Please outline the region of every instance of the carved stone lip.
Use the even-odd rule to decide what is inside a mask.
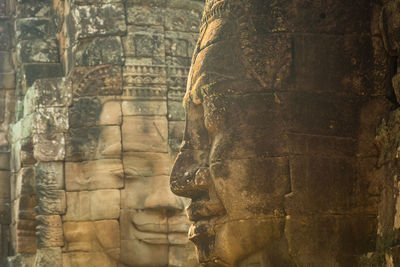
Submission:
[[[209,222],[211,221],[209,220],[202,220],[194,222],[191,226],[190,226],[188,234],[188,239],[193,242],[195,243],[199,242],[205,238],[211,237],[211,236],[215,235],[213,228],[213,224]],[[211,219],[215,219],[213,218],[208,218]]]
[[[188,207],[186,208],[186,212],[188,216],[190,221],[198,221],[210,219],[212,217],[216,217],[221,216],[225,214],[225,210],[220,201],[216,200],[195,200],[197,201],[192,201]]]

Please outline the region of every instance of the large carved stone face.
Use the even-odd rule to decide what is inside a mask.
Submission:
[[[207,1],[201,34],[195,50],[184,103],[186,111],[186,124],[182,147],[171,173],[171,188],[174,193],[192,199],[186,212],[193,223],[188,236],[196,245],[200,261],[209,266],[242,266],[256,262],[269,266],[356,266],[357,257],[370,249],[375,237],[376,215],[376,202],[369,186],[374,164],[367,163],[376,156],[373,146],[375,128],[387,106],[385,98],[374,98],[374,88],[369,78],[371,54],[368,38],[363,44],[357,43],[368,28],[356,28],[368,12],[368,3],[360,3],[360,8],[347,2],[311,5],[312,12],[300,4],[282,1]],[[348,20],[352,27],[343,28],[335,20]],[[340,16],[339,10],[346,10],[346,17]],[[309,19],[311,13],[323,15]],[[251,261],[243,263],[244,258]]]
[[[249,76],[245,66],[242,62],[238,28],[231,20],[215,19],[203,30],[193,62],[184,104],[186,111],[186,126],[181,151],[176,160],[171,176],[171,184],[173,192],[181,196],[190,197],[192,201],[187,211],[190,220],[195,221],[189,232],[189,238],[197,245],[200,261],[223,266],[231,266],[240,259],[262,248],[269,247],[275,256],[285,261],[283,235],[284,224],[283,197],[290,189],[288,175],[288,161],[284,155],[287,151],[280,111],[279,100],[273,92],[264,92],[256,80]]]

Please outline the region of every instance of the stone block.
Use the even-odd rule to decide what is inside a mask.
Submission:
[[[185,120],[185,113],[182,102],[183,102],[183,97],[181,101],[177,101],[169,100],[168,103],[168,120],[171,121],[181,121]]]
[[[11,175],[9,171],[0,171],[0,224],[8,224],[10,223],[11,215],[11,185],[10,183],[11,179]]]
[[[202,16],[202,12],[199,8],[190,10],[191,9],[185,9],[165,8],[165,28],[167,31],[190,32],[199,32],[201,18]]]
[[[173,32],[167,31],[166,34],[165,38],[166,42],[166,54],[171,56],[184,57],[191,57],[193,53],[196,42],[198,38],[198,33],[196,32],[192,33],[182,32]]]
[[[159,4],[155,3],[149,3],[151,2],[137,4],[130,0],[127,4],[127,24],[141,25],[164,26],[164,10]]]
[[[64,163],[60,162],[39,162],[35,164],[35,180],[36,186],[45,186],[49,190],[60,190],[65,188],[64,180]]]
[[[0,170],[10,170],[10,152],[0,152]]]
[[[108,158],[120,158],[122,149],[121,144],[121,135],[119,126],[102,126],[100,127],[80,128],[70,129],[66,138],[66,159],[72,161],[90,160]]]
[[[36,227],[36,221],[33,219],[28,220],[22,219],[20,219],[16,221],[16,253],[25,254],[35,254],[37,249]],[[33,265],[28,265],[31,266]]]
[[[168,266],[168,245],[164,245],[150,244],[143,242],[138,239],[131,240],[127,240],[121,239],[121,254],[120,261],[126,265],[141,266]]]
[[[21,165],[22,166],[24,167],[34,165],[36,161],[34,157],[33,150],[33,142],[32,138],[28,137],[29,138],[22,139],[20,142],[20,152],[19,150]]]
[[[98,97],[82,97],[74,100],[69,110],[69,120],[71,128],[85,127],[89,127],[96,126],[98,123],[100,115],[102,111],[102,104]]]
[[[67,222],[72,221],[102,220],[113,219],[118,219],[120,215],[120,191],[113,189],[106,190],[87,191],[73,192],[67,192],[67,204],[68,208],[67,212],[65,216],[63,216],[63,221]]]
[[[289,249],[294,255],[298,255],[295,262],[300,266],[322,266],[327,262],[335,262],[341,265],[356,266],[361,254],[367,251],[375,251],[375,240],[371,237],[376,235],[376,220],[375,216],[371,217],[365,216],[349,215],[337,216],[318,215],[314,214],[311,216],[291,216],[287,219],[285,227],[285,235],[288,241]],[[305,237],[311,242],[304,243]],[[319,240],[325,240],[320,243]]]
[[[197,259],[194,245],[190,242],[187,242],[187,237],[185,245],[178,245],[170,246],[169,249],[169,255],[168,257],[169,261],[168,266],[174,267],[185,266],[200,267],[201,265],[199,264]],[[184,242],[184,240],[181,241]]]
[[[168,176],[155,176],[153,177],[146,177],[142,178],[130,179],[125,182],[125,188],[121,192],[121,198],[122,200],[121,205],[123,208],[143,210],[141,209],[152,209],[156,210],[169,209],[184,209],[183,201],[176,196],[171,193],[169,185],[169,180]]]
[[[47,108],[38,108],[35,113],[35,120],[34,131],[38,134],[62,133],[66,133],[69,127],[68,113],[68,109],[65,107],[51,107]]]
[[[34,156],[37,161],[49,162],[52,161],[62,161],[65,157],[65,139],[64,134],[60,133],[54,134],[38,134],[33,136],[34,152]]]
[[[165,64],[165,50],[164,31],[162,27],[154,26],[128,26],[128,33],[127,37],[123,38],[123,42],[125,53],[127,57],[146,58],[151,59],[153,65],[160,65]]]
[[[109,99],[102,99],[103,108],[99,118],[98,124],[101,125],[121,125],[122,123],[122,114],[121,101],[117,100]]]
[[[103,65],[105,66],[89,67],[74,67],[71,71],[69,78],[71,82],[73,90],[74,97],[94,96],[117,95],[122,95],[122,73],[121,66],[111,65]]]
[[[114,260],[104,252],[72,252],[70,253],[63,253],[63,267],[80,267],[95,266],[112,267],[116,267],[118,263]]]
[[[66,187],[67,191],[71,191],[92,190],[100,189],[121,188],[123,187],[123,182],[124,172],[121,160],[119,159],[103,159],[101,160],[90,161],[82,162],[66,162],[65,170],[66,180]]]
[[[49,38],[49,39],[42,40],[44,39],[23,40],[18,43],[17,48],[17,55],[19,62],[24,63],[55,63],[59,62],[58,46],[57,39],[53,39]]]
[[[49,248],[44,248],[38,249],[36,255],[35,260],[34,267],[49,267],[62,266],[62,252],[60,247],[53,247]]]
[[[190,58],[182,57],[178,57],[167,55],[165,59],[166,65],[171,66],[185,67],[190,66],[191,61]]]
[[[65,78],[48,78],[46,79],[37,79],[34,83],[27,91],[24,98],[24,116],[32,113],[39,107],[43,108],[56,107],[61,107],[70,106],[72,99],[72,89],[71,84],[66,81]]]
[[[13,64],[12,66],[12,61],[10,52],[0,51],[0,73],[9,73],[14,71]]]
[[[37,188],[38,194],[38,203],[37,212],[42,215],[56,215],[65,214],[67,208],[66,205],[66,198],[65,191],[63,190],[51,190],[46,188],[46,186],[41,186]]]
[[[38,240],[38,244],[39,248],[58,247],[64,247],[64,239],[61,216],[57,215],[49,215],[51,216],[43,215],[38,215],[36,218],[38,222],[37,231]]]
[[[29,0],[18,0],[16,6],[16,14],[18,18],[22,18],[41,17],[48,17],[50,16],[51,6],[52,2],[49,0],[41,0],[37,1]]]
[[[99,220],[101,221],[89,222],[65,222],[63,227],[65,236],[66,244],[65,251],[69,253],[74,252],[104,252],[115,259],[119,259],[120,235],[119,222],[116,220]]]
[[[86,6],[73,6],[71,12],[75,26],[75,39],[82,39],[92,37],[110,35],[123,35],[126,30],[125,17],[124,7],[122,3],[113,3],[111,4],[96,5]]]
[[[129,152],[123,154],[123,161],[126,179],[133,179],[142,177],[146,177],[164,175],[169,175],[169,166],[170,166],[168,154],[166,153],[155,153],[149,152],[145,153],[141,152]]]
[[[168,218],[166,214],[161,210],[140,210],[123,208],[121,211],[120,221],[121,229],[121,233],[122,239],[126,240],[139,238],[140,232],[149,233],[163,233],[162,237],[161,239],[165,242],[167,237],[166,234],[168,231]],[[146,236],[144,240],[145,242]]]
[[[176,233],[184,233],[188,232],[191,223],[189,220],[185,212],[183,211],[179,213],[178,213],[174,216],[169,217],[168,220],[168,226],[169,232]],[[187,204],[184,206],[188,206],[188,202]]]
[[[154,100],[150,99],[148,100],[126,100],[122,101],[122,112],[124,116],[166,116],[167,114],[167,108],[166,101],[164,100]]]
[[[6,266],[9,267],[24,267],[33,266],[35,259],[35,255],[31,255],[27,254],[23,255],[19,254],[20,255],[12,256],[8,257],[6,261]]]
[[[62,64],[58,63],[49,63],[45,64],[37,63],[30,63],[28,64],[24,64],[22,67],[22,71],[24,76],[24,80],[23,82],[26,87],[28,87],[32,85],[37,79],[48,78],[59,77],[63,76]]]
[[[155,88],[162,86],[166,84],[166,67],[163,65],[154,65],[150,64],[146,65],[142,64],[133,64],[127,63],[123,69],[123,80],[124,88],[130,88],[132,87],[140,89]],[[145,98],[150,98],[150,95],[144,97]]]
[[[322,94],[302,92],[296,93],[278,93],[277,96],[281,101],[282,111],[281,113],[286,125],[288,131],[305,134],[332,136],[356,138],[359,130],[359,113],[361,105],[360,99],[356,97],[351,97],[339,96],[335,94]]]
[[[128,117],[124,117],[124,122],[122,126],[123,147],[124,151],[132,151],[136,152],[140,151],[147,152],[160,152],[164,153],[167,152],[168,128],[168,120],[164,117],[146,117],[130,116]]]
[[[331,214],[347,214],[350,212],[359,214],[364,212],[364,207],[360,200],[367,191],[361,192],[357,189],[360,179],[356,172],[357,166],[356,158],[342,157],[335,158],[316,155],[309,156],[297,156],[290,159],[290,175],[291,179],[292,193],[286,196],[285,203],[285,210],[289,215],[300,214],[312,214],[316,213]]]
[[[41,39],[54,38],[55,32],[56,34],[56,29],[54,24],[52,20],[47,18],[23,18],[16,20],[16,36],[17,40],[31,40],[36,38]]]
[[[334,37],[330,35],[295,35],[293,42],[293,49],[298,52],[293,55],[293,68],[297,71],[292,84],[286,89],[294,89],[298,91],[319,92],[330,92],[347,94],[368,95],[374,94],[373,79],[373,65],[366,61],[370,56],[372,52],[372,43],[370,38],[366,36],[364,37],[349,35],[342,37]]]
[[[363,0],[356,3],[351,3],[345,0],[341,0],[327,3],[315,2],[306,5],[300,1],[294,1],[289,5],[284,8],[280,7],[274,11],[271,9],[268,15],[271,19],[271,23],[275,23],[276,27],[271,29],[272,31],[278,28],[291,29],[295,32],[321,33],[338,34],[365,33],[370,33],[370,18],[371,14],[370,5],[367,1]],[[282,13],[288,19],[283,21],[280,17]],[[360,23],[354,23],[354,21],[358,21]],[[336,14],[342,14],[339,16]]]
[[[16,181],[15,193],[16,198],[20,198],[22,196],[31,196],[35,194],[36,193],[35,182],[35,171],[33,167],[23,167],[25,168],[21,168],[17,174]]]
[[[169,65],[167,68],[167,85],[169,90],[171,90],[168,95],[168,98],[182,103],[185,92],[186,92],[187,78],[189,74],[189,66]],[[184,63],[185,62],[185,58],[180,60]],[[171,58],[176,58],[174,57],[168,57]]]
[[[0,250],[0,261],[4,263],[10,252],[9,250],[10,250],[9,246],[11,242],[10,239],[10,229],[8,225],[3,225],[1,226],[0,227]]]
[[[9,19],[3,19],[0,19],[0,50],[3,51],[9,51],[11,42],[11,34],[10,29],[12,28],[11,23]]]
[[[121,105],[120,101],[113,99],[115,98],[101,97],[83,97],[73,101],[73,105],[71,107],[69,111],[69,120],[71,128],[84,127],[90,127],[98,125],[120,125],[122,122]]]
[[[109,64],[122,65],[124,62],[124,51],[122,45],[121,40],[119,36],[108,36],[106,37],[96,38],[85,40],[80,41],[73,49],[73,58],[75,66],[93,66]]]

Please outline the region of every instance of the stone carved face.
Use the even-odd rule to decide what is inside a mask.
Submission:
[[[232,266],[240,259],[267,246],[275,256],[281,258],[280,263],[288,261],[284,251],[285,243],[282,238],[284,226],[283,196],[290,191],[288,172],[287,149],[280,112],[279,99],[271,92],[265,92],[256,80],[249,74],[241,58],[242,52],[240,47],[238,27],[232,20],[216,19],[203,28],[193,62],[184,103],[186,114],[186,124],[182,147],[171,174],[171,188],[175,194],[193,199],[187,211],[189,217],[194,223],[189,231],[189,238],[197,246],[200,262],[207,263],[211,266]]]
[[[170,192],[168,182],[168,176],[156,174],[163,171],[159,169],[164,164],[167,168],[169,163],[168,154],[161,154],[157,155],[153,153],[151,156],[141,155],[125,155],[126,161],[132,163],[128,166],[136,166],[133,168],[129,167],[126,171],[126,175],[127,179],[125,200],[126,206],[121,209],[121,262],[130,266],[167,266],[173,259],[184,262],[186,260],[185,255],[190,255],[187,251],[187,235],[188,223],[186,217],[183,212],[185,204],[183,199],[177,197]],[[138,176],[136,171],[147,169],[152,176]]]
[[[195,243],[200,261],[208,266],[243,266],[256,262],[269,266],[321,266],[325,265],[354,266],[358,256],[373,246],[376,225],[375,208],[368,196],[369,181],[365,174],[373,171],[373,165],[364,164],[369,157],[374,157],[372,145],[376,126],[386,105],[384,99],[370,99],[359,94],[369,86],[364,78],[369,69],[357,69],[367,65],[350,63],[368,61],[368,45],[363,52],[358,44],[348,47],[354,40],[344,34],[334,38],[309,35],[315,25],[307,17],[308,11],[284,1],[210,1],[206,5],[200,37],[194,55],[185,98],[186,124],[182,145],[170,177],[171,189],[175,194],[192,199],[186,212],[193,223],[189,231],[189,239]],[[323,10],[330,10],[329,20],[318,22],[319,31],[336,33],[343,30],[338,26],[332,26],[338,8],[346,10],[346,19],[352,21],[364,16],[364,10],[350,4],[333,2],[323,6],[311,6],[317,15]],[[291,27],[300,32],[304,31],[304,36],[290,33]],[[358,79],[361,83],[343,83],[350,79]]]

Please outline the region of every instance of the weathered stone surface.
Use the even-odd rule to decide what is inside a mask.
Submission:
[[[92,190],[99,189],[122,188],[124,184],[123,179],[124,172],[121,160],[119,159],[101,159],[103,160],[98,160],[83,162],[66,162],[65,168],[66,186],[67,191]]]
[[[119,126],[102,126],[100,127],[80,128],[70,129],[67,134],[66,139],[66,159],[72,161],[76,161],[91,160],[107,158],[120,158],[122,149],[121,144],[121,131]]]
[[[0,170],[9,170],[10,168],[10,153],[8,152],[0,152]]]
[[[18,0],[18,4],[16,6],[16,15],[20,18],[42,17],[47,17],[50,15],[51,7],[51,1],[47,0],[31,1],[33,0]]]
[[[35,116],[35,122],[34,129],[35,133],[39,134],[60,133],[66,133],[69,127],[68,122],[68,109],[65,107],[52,107],[48,108],[40,108],[36,109]]]
[[[75,39],[81,39],[91,37],[106,35],[122,35],[126,31],[125,18],[124,6],[120,3],[115,3],[111,4],[104,4],[100,6],[73,6],[71,12],[73,19],[74,26],[76,27],[75,31]]]
[[[126,56],[133,56],[139,58],[150,58],[153,65],[158,65],[164,64],[165,60],[165,50],[164,35],[163,28],[154,26],[150,27],[140,26],[128,26],[128,33],[127,37],[123,39],[124,49],[126,52]]]
[[[1,88],[12,88],[14,87],[15,79],[14,69],[12,63],[11,54],[8,52],[2,52],[1,50],[0,55],[0,76],[1,80],[0,85]]]
[[[26,254],[24,255],[20,255],[9,257],[8,257],[6,262],[7,266],[12,267],[28,267],[33,265],[35,260],[35,256],[33,255]]]
[[[63,221],[81,221],[98,220],[115,219],[119,218],[120,210],[120,190],[115,190],[110,189],[108,190],[84,191],[78,192],[67,192],[67,204],[68,208],[65,216],[63,216]],[[99,203],[103,203],[100,206]]]
[[[136,152],[140,151],[147,152],[160,152],[164,153],[167,152],[168,124],[166,117],[146,117],[130,116],[128,117],[124,117],[124,122],[122,126],[122,136],[124,140],[124,151],[132,151]]]
[[[61,248],[57,247],[54,247],[50,248],[42,248],[38,250],[35,259],[34,267],[47,267],[62,266],[62,253]]]
[[[53,134],[38,134],[33,136],[34,152],[34,156],[36,160],[46,162],[55,161],[59,161],[64,159],[66,154],[65,149],[65,139],[64,134],[60,133],[55,133]]]
[[[47,18],[23,18],[16,20],[16,38],[19,40],[30,40],[38,38],[42,39],[51,38],[54,36],[56,30],[52,20]]]
[[[33,40],[24,40],[19,42],[17,46],[17,50],[18,60],[23,63],[32,63],[36,62],[49,63],[55,63],[59,62],[58,48],[56,39],[48,39],[44,40],[40,39],[35,39]]]
[[[202,13],[199,9],[190,9],[186,10],[182,9],[176,9],[171,7],[165,10],[165,29],[169,31],[195,32],[197,32],[199,28],[198,22],[200,21]]]
[[[6,171],[0,171],[0,224],[9,224],[10,222],[11,216],[11,212],[10,208],[11,204],[11,185],[10,183],[11,179],[10,175],[11,176],[10,172]]]
[[[1,19],[0,20],[0,50],[3,51],[9,51],[10,46],[11,42],[11,34],[10,29],[12,28],[11,25],[11,21],[8,19],[3,18]]]
[[[30,63],[28,64],[24,64],[22,68],[22,70],[24,77],[24,81],[23,81],[26,87],[28,87],[32,85],[37,79],[48,78],[57,77],[61,77],[63,72],[61,64],[57,63],[42,64],[38,63]]]
[[[65,191],[63,190],[50,190],[46,187],[45,186],[41,186],[42,188],[39,187],[37,190],[38,192],[38,204],[37,211],[41,214],[50,215],[65,214],[67,208],[66,203],[66,198]]]
[[[46,186],[47,189],[52,190],[59,190],[64,189],[65,185],[64,184],[64,163],[60,162],[40,162],[35,165],[35,180],[36,186],[41,185]]]
[[[74,66],[95,66],[99,65],[108,64],[122,65],[124,61],[123,54],[124,53],[120,37],[114,36],[110,36],[102,38],[97,38],[80,41],[78,45],[73,48],[74,52]]]
[[[89,67],[75,67],[72,71],[69,77],[71,81],[73,89],[73,93],[75,97],[92,96],[115,95],[122,95],[122,75],[120,66],[104,65],[105,66]]]
[[[127,101],[122,101],[122,112],[124,116],[166,116],[167,114],[167,107],[164,100],[125,100]]]
[[[36,80],[32,87],[28,89],[24,98],[24,115],[30,114],[34,112],[39,107],[45,108],[54,107],[64,107],[70,105],[72,100],[72,88],[70,84],[63,78],[50,78],[46,79],[42,79]]]
[[[43,215],[38,215],[36,218],[38,222],[37,231],[38,240],[38,244],[39,248],[50,247],[60,247],[64,246],[64,240],[62,224],[61,217],[58,215],[49,215],[51,216]]]
[[[90,98],[85,97],[74,100],[72,107],[69,110],[69,121],[72,128],[81,127],[89,127],[99,125],[120,125],[122,121],[121,102],[111,98],[104,98],[94,97]]]
[[[104,253],[114,259],[118,259],[119,257],[120,237],[119,224],[117,220],[99,220],[101,221],[89,222],[68,222],[64,223],[64,230],[66,242],[65,250],[70,253],[73,252],[87,252],[91,253],[96,252]]]
[[[154,176],[152,177],[145,177],[127,180],[125,183],[125,188],[121,192],[122,200],[121,204],[123,208],[128,208],[141,210],[144,209],[183,209],[184,205],[183,201],[172,194],[168,189],[168,176]]]
[[[84,267],[92,265],[92,266],[96,266],[113,267],[117,266],[117,263],[113,260],[106,254],[102,252],[72,252],[70,253],[63,253],[63,267]]]
[[[167,153],[153,153],[149,152],[145,153],[138,152],[136,153],[130,152],[123,154],[123,161],[126,179],[135,179],[135,177],[145,177],[165,175],[169,175],[169,158]]]

